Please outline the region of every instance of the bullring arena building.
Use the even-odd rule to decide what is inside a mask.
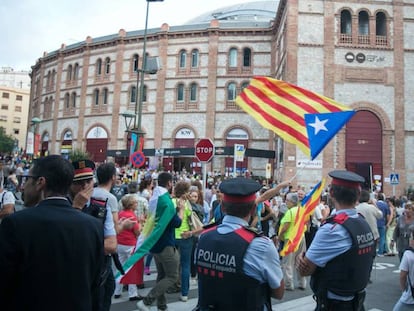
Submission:
[[[312,186],[332,169],[348,169],[365,176],[368,186],[375,186],[390,194],[403,194],[409,186],[414,184],[414,163],[411,153],[414,147],[414,0],[353,1],[281,0],[252,2],[216,9],[179,26],[169,26],[167,20],[160,28],[148,29],[146,37],[146,52],[149,57],[158,57],[160,68],[155,74],[145,73],[142,96],[142,128],[145,133],[144,150],[146,167],[174,170],[200,171],[200,164],[194,156],[194,145],[201,138],[210,138],[215,146],[215,156],[206,169],[224,174],[233,171],[234,144],[244,144],[246,151],[243,162],[236,162],[236,170],[263,176],[269,164],[272,178],[278,181],[297,175],[295,183]],[[32,68],[29,120],[42,120],[34,129],[41,154],[65,154],[74,149],[87,150],[98,163],[111,157],[121,164],[128,162],[130,135],[126,130],[123,114],[136,109],[138,75],[142,66],[144,30],[128,31],[121,29],[118,33],[96,38],[88,37],[83,41],[44,54]],[[356,110],[355,115],[313,162],[295,146],[287,143],[262,127],[235,104],[235,98],[255,75],[268,76],[287,81],[331,98]]]

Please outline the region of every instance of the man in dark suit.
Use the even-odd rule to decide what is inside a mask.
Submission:
[[[0,226],[0,301],[5,310],[78,310],[96,310],[98,303],[97,291],[99,287],[104,249],[102,223],[96,219],[72,207],[66,197],[74,176],[74,169],[70,162],[57,155],[52,155],[38,159],[30,170],[24,188],[24,196],[25,204],[28,208],[5,218]]]

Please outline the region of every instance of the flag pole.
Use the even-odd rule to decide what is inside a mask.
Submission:
[[[302,171],[306,166],[306,164],[301,166],[300,167],[296,172],[293,177],[288,181],[291,182],[297,177],[297,176],[299,172],[303,172]]]

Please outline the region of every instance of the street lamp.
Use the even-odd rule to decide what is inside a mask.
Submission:
[[[149,6],[149,2],[162,2],[165,0],[146,0],[147,4],[146,9],[146,13],[143,43],[142,65],[142,69],[137,68],[137,85],[136,90],[139,91],[139,96],[136,96],[134,129],[128,131],[138,134],[136,148],[141,148],[141,151],[143,146],[139,146],[140,142],[140,138],[146,134],[142,129],[142,112],[144,89],[144,73],[156,74],[158,67],[148,66],[146,51],[147,35],[148,24]],[[126,112],[121,115],[123,115],[126,121],[127,121],[125,116]],[[150,69],[149,67],[154,67]],[[141,71],[141,76],[139,75]]]
[[[42,120],[41,119],[37,117],[33,117],[31,120],[30,126],[31,126],[30,130],[32,130],[27,133],[26,152],[26,153],[31,154],[35,156],[37,153],[39,149],[40,139],[38,135],[36,133],[38,124],[42,122]]]
[[[41,119],[37,117],[33,117],[31,120],[31,129],[34,134],[36,131],[37,125],[43,121]]]
[[[135,127],[135,123],[136,113],[132,111],[127,110],[122,113],[121,112],[121,116],[123,116],[125,121],[126,129],[127,132],[132,132],[134,127]]]

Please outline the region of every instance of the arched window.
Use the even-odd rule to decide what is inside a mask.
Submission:
[[[70,103],[70,97],[69,93],[66,93],[65,95],[64,104],[66,109],[69,109]]]
[[[246,67],[250,67],[251,65],[251,49],[249,48],[244,48],[243,51],[243,66]]]
[[[181,68],[185,68],[186,66],[186,56],[187,58],[186,52],[185,50],[181,50],[179,54],[179,67]]]
[[[376,15],[376,44],[379,45],[387,45],[387,32],[386,15],[382,12],[378,12]]]
[[[234,101],[236,98],[236,83],[232,82],[228,84],[227,89],[227,100],[230,101]]]
[[[71,81],[72,79],[72,65],[69,65],[67,69],[67,81]]]
[[[76,92],[73,92],[71,96],[72,107],[75,108],[76,108]]]
[[[136,102],[136,87],[134,86],[132,86],[130,90],[130,101],[131,103]]]
[[[147,86],[145,85],[143,86],[142,101],[145,102],[147,101]]]
[[[134,54],[133,57],[132,61],[133,65],[132,63],[133,67],[133,72],[137,72],[138,70],[139,55],[138,54]]]
[[[181,83],[177,85],[177,102],[183,102],[184,100],[184,84]]]
[[[103,104],[106,105],[107,105],[108,101],[108,90],[109,89],[105,88],[103,90]]]
[[[352,22],[351,13],[347,10],[343,10],[341,13],[341,34],[351,35],[352,33]]]
[[[111,62],[109,57],[105,59],[105,74],[109,74],[110,72],[110,62]]]
[[[197,101],[197,84],[195,83],[191,83],[190,88],[190,101]]]
[[[365,11],[360,11],[358,17],[358,34],[361,35],[369,35],[369,16],[367,12]]]
[[[94,100],[95,106],[98,106],[99,104],[99,89],[95,89],[94,92]]]
[[[191,67],[193,68],[197,68],[199,65],[199,51],[197,49],[193,49],[191,53]]]
[[[49,70],[47,74],[47,79],[46,83],[47,87],[50,87],[51,81],[51,73]]]
[[[96,75],[101,75],[102,73],[102,60],[99,58],[96,63]]]
[[[376,15],[376,35],[379,36],[385,36],[387,35],[386,18],[385,14],[382,12],[378,12]]]
[[[229,57],[228,61],[229,63],[229,67],[237,67],[237,49],[235,48],[231,48],[229,51]]]
[[[51,86],[54,87],[55,85],[56,73],[55,69],[53,69],[52,74]]]
[[[75,63],[74,68],[73,75],[73,79],[76,80],[78,79],[79,75],[79,64],[77,63]]]

